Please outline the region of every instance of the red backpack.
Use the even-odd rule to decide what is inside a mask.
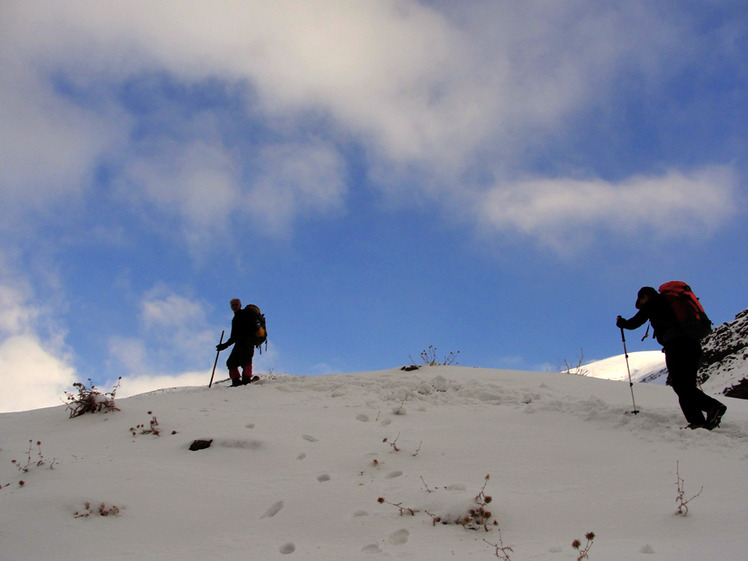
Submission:
[[[659,292],[666,297],[678,323],[684,334],[694,338],[701,339],[712,331],[712,323],[705,312],[700,302],[689,285],[681,281],[672,281],[662,284],[659,288]]]

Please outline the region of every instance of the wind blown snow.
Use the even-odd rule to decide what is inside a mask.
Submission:
[[[115,401],[120,410],[69,418],[65,406],[0,415],[0,558],[4,561],[76,561],[86,558],[199,561],[250,560],[452,559],[575,560],[580,554],[571,541],[595,534],[587,559],[594,561],[744,559],[745,522],[748,518],[748,403],[721,397],[729,408],[720,428],[713,431],[681,429],[685,423],[671,388],[656,384],[633,384],[639,414],[632,414],[632,397],[628,382],[565,374],[507,371],[451,366],[424,366],[410,373],[399,370],[319,376],[264,375],[259,383],[239,388],[215,386],[164,389]],[[472,529],[451,522],[468,515],[484,485],[494,525]],[[188,450],[194,440],[212,441],[208,449]],[[687,502],[687,516],[677,514],[679,496]]]

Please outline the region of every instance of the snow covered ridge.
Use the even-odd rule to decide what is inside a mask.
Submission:
[[[5,561],[77,561],[91,555],[109,560],[188,561],[284,560],[331,561],[406,559],[413,561],[457,560],[570,561],[580,558],[586,536],[595,533],[589,561],[744,559],[744,525],[748,515],[746,468],[748,436],[748,401],[725,398],[729,411],[716,431],[681,430],[684,421],[672,390],[656,384],[635,384],[638,414],[632,415],[628,383],[555,373],[520,372],[451,366],[424,366],[412,372],[393,370],[320,376],[267,375],[258,384],[230,389],[228,383],[173,389],[117,399],[117,411],[88,413],[70,419],[65,405],[0,415],[0,560]],[[190,444],[200,438],[211,445],[191,452]],[[146,428],[157,416],[159,431]]]
[[[626,359],[624,355],[620,355],[597,361],[585,365],[580,368],[580,374],[591,377],[617,381],[628,381],[628,369],[630,370],[632,382],[643,382],[664,384],[667,376],[664,354],[660,351],[640,351],[636,352],[629,352],[628,368],[626,364]]]
[[[748,309],[738,313],[733,321],[725,323],[715,328],[713,332],[703,340],[702,346],[704,353],[699,374],[703,387],[712,389],[723,388],[722,393],[728,396],[748,399]]]

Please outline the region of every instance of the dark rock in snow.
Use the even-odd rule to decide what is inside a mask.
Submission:
[[[191,443],[188,450],[195,451],[205,449],[210,447],[213,441],[212,439],[208,440],[196,440]]]

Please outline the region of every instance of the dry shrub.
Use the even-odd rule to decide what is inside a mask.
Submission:
[[[101,393],[88,378],[89,385],[77,382],[72,385],[77,389],[77,393],[65,392],[67,402],[66,405],[71,419],[87,413],[91,413],[113,411],[119,411],[114,402],[116,392],[120,384],[121,379],[120,377],[111,392]]]

